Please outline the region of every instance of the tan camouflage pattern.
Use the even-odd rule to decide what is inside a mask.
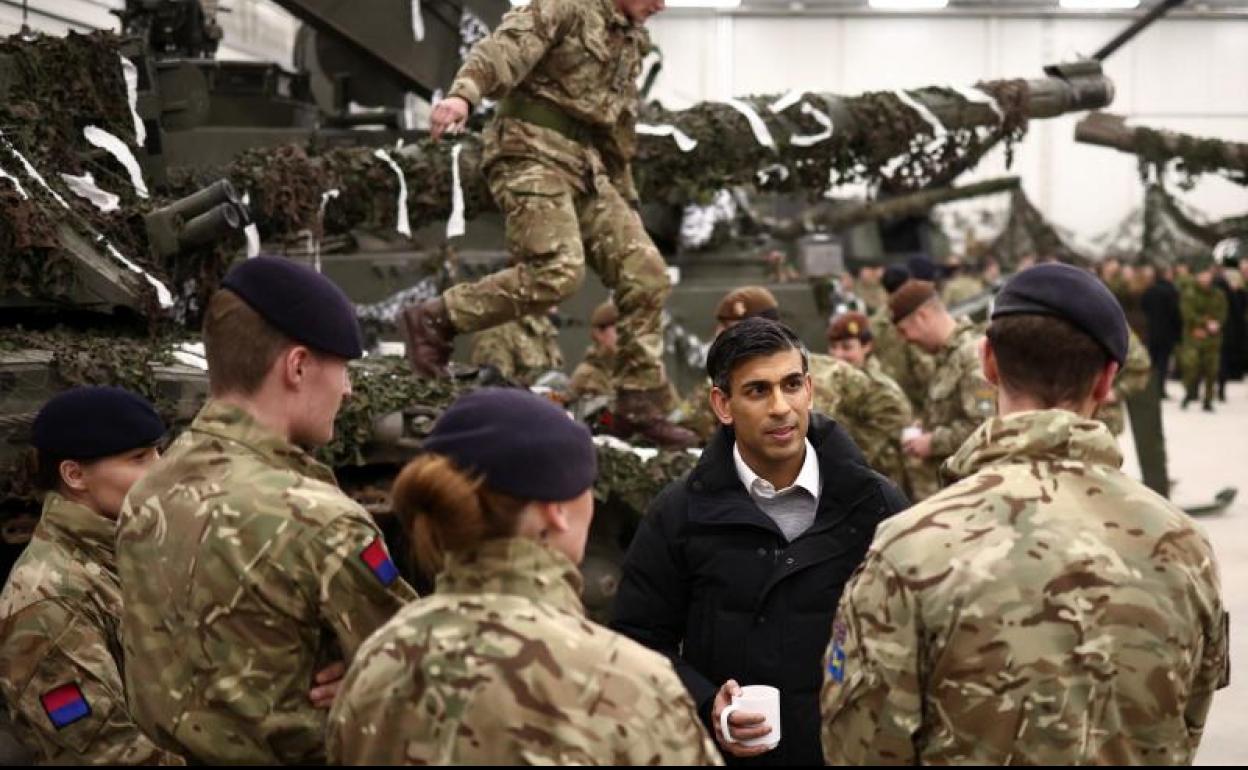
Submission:
[[[869,316],[882,308],[887,309],[889,296],[882,283],[877,280],[870,280],[861,276],[856,280],[855,289],[856,293],[866,306],[866,312]]]
[[[537,542],[519,538],[487,541],[473,550],[450,555],[433,595],[408,606],[365,644],[350,669],[330,715],[328,737],[330,761],[343,764],[582,765],[720,765],[720,756],[701,724],[692,701],[666,658],[587,619],[581,603],[582,576],[565,556]]]
[[[612,396],[616,390],[612,373],[614,369],[615,354],[592,343],[587,349],[584,358],[574,370],[570,378],[569,395],[572,400],[596,396]]]
[[[720,424],[710,404],[711,382],[709,378],[697,383],[679,403],[676,410],[676,422],[683,427],[693,431],[704,443],[708,442],[719,428]]]
[[[951,307],[981,295],[987,290],[983,280],[973,274],[960,273],[947,281],[941,289],[940,296],[943,303],[946,307]]]
[[[301,449],[268,431],[242,409],[211,399],[163,457],[129,493],[118,525],[117,562],[124,603],[122,635],[127,663],[126,685],[133,718],[157,743],[204,764],[324,762],[325,711],[312,707],[308,695],[315,673],[336,660],[350,661],[359,645],[416,594],[400,577],[386,588],[360,555],[381,536],[370,516],[336,486],[332,472]]]
[[[932,356],[909,344],[902,338],[891,318],[887,302],[882,308],[871,315],[870,320],[873,339],[873,355],[878,359],[883,371],[899,385],[916,413],[921,413],[926,399],[926,389],[935,367]]]
[[[898,384],[884,372],[877,358],[873,354],[866,359],[863,370],[870,379],[875,389],[873,399],[882,406],[877,413],[881,422],[859,444],[872,467],[886,476],[909,494],[909,483],[905,460],[901,447],[901,432],[913,422],[913,413],[908,400]],[[890,405],[883,409],[885,403]]]
[[[12,569],[0,599],[0,691],[18,737],[41,764],[184,764],[181,758],[152,744],[129,715],[124,691],[120,631],[122,597],[114,559],[115,522],[51,492],[45,498],[42,516],[31,540]],[[40,697],[66,684],[76,684],[87,702],[89,714],[57,729],[44,708]]]
[[[1120,435],[1125,431],[1126,419],[1126,402],[1128,398],[1148,387],[1152,377],[1151,360],[1146,348],[1134,331],[1129,331],[1128,352],[1126,362],[1115,377],[1113,392],[1115,396],[1115,402],[1102,404],[1097,411],[1096,418],[1105,424],[1114,436]]]
[[[504,376],[526,385],[530,385],[543,374],[551,370],[560,371],[563,366],[563,356],[558,344],[559,331],[547,315],[532,315],[478,332],[473,342],[471,361],[474,366],[493,366]]]
[[[891,388],[850,364],[826,354],[810,354],[810,371],[814,388],[814,411],[831,416],[844,427],[862,451],[872,467],[883,472],[879,463],[887,463],[890,444],[898,440],[904,427],[910,423],[912,416],[904,395],[894,382]]]
[[[484,163],[487,168],[497,159],[507,157],[537,160],[560,170],[585,193],[593,189],[588,182],[604,170],[610,182],[628,202],[638,199],[631,171],[638,103],[637,82],[643,57],[652,45],[645,28],[632,24],[609,0],[534,0],[526,6],[510,11],[491,35],[473,47],[448,92],[478,106],[482,98],[499,99],[512,92],[548,104],[595,130],[592,146],[576,142],[555,131],[512,118],[495,119],[486,129]]]
[[[490,188],[505,216],[507,245],[515,264],[478,281],[452,286],[443,296],[452,325],[460,332],[476,331],[541,311],[569,296],[581,286],[587,261],[612,292],[620,314],[615,375],[620,389],[646,391],[662,388],[667,381],[662,362],[663,345],[661,321],[663,307],[671,288],[666,264],[646,233],[640,219],[605,177],[598,177],[594,195],[580,195],[562,173],[538,161],[502,160],[490,168]]]
[[[978,347],[983,332],[968,320],[960,318],[952,335],[943,348],[934,355],[934,372],[928,384],[922,419],[923,428],[932,433],[932,456],[928,462],[937,466],[956,451],[984,420],[995,414],[995,389],[983,376]]]
[[[651,47],[645,30],[630,23],[609,0],[536,0],[507,14],[496,30],[473,48],[448,92],[474,103],[512,93],[539,100],[597,130],[591,142],[579,143],[553,130],[513,118],[495,118],[485,130],[484,164],[493,196],[506,217],[506,240],[515,265],[474,283],[454,286],[444,296],[451,323],[460,332],[476,331],[534,313],[571,295],[581,285],[587,261],[611,291],[620,314],[615,379],[620,390],[653,391],[667,383],[662,361],[661,313],[671,287],[665,263],[629,203],[637,200],[630,161],[634,151],[638,77],[644,52]]]
[[[1221,325],[1225,323],[1228,310],[1226,296],[1215,286],[1205,290],[1192,278],[1182,286],[1180,297],[1180,309],[1183,322],[1183,338],[1176,356],[1186,392],[1194,397],[1198,394],[1198,390],[1203,383],[1204,403],[1212,403],[1220,364],[1221,332],[1196,339],[1194,332],[1212,321]]]
[[[827,656],[822,700],[824,756],[833,764],[1191,764],[1214,692],[1228,675],[1227,625],[1213,552],[1201,529],[1179,509],[1118,470],[1122,459],[1115,439],[1102,424],[1058,409],[996,417],[979,428],[947,465],[960,482],[880,525],[867,557],[842,596]]]

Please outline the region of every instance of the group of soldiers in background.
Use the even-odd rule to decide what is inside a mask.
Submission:
[[[1147,347],[1162,396],[1166,399],[1165,384],[1175,367],[1184,385],[1183,408],[1201,399],[1204,411],[1213,412],[1215,400],[1226,401],[1226,382],[1241,380],[1248,369],[1248,322],[1244,321],[1248,298],[1244,287],[1248,279],[1248,261],[1231,258],[1220,260],[1204,255],[1172,265],[1126,264],[1111,256],[1102,262],[1098,272],[1123,307],[1133,331],[1147,342]]]
[[[1000,266],[991,256],[975,266],[955,256],[939,264],[919,255],[899,264],[848,269],[835,283],[826,349],[812,351],[810,366],[815,388],[815,409],[836,418],[849,431],[869,461],[916,501],[940,490],[939,467],[993,409],[992,390],[980,373],[976,345],[985,325],[954,316],[959,306],[997,290],[1002,282]],[[1245,333],[1245,278],[1248,262],[1217,264],[1210,258],[1174,266],[1126,265],[1110,257],[1096,271],[1118,299],[1131,325],[1129,352],[1110,397],[1097,414],[1116,436],[1125,432],[1127,403],[1154,384],[1161,396],[1174,358],[1185,385],[1184,407],[1198,398],[1202,384],[1206,411],[1216,398],[1225,399],[1225,382],[1242,378],[1248,358],[1248,337]],[[491,367],[507,378],[531,387],[545,373],[564,370],[557,325],[548,315],[525,317],[476,335],[470,358],[474,365]],[[561,394],[568,401],[612,395],[617,311],[609,300],[597,307],[588,321],[592,341]],[[714,335],[750,317],[781,318],[778,299],[764,286],[744,286],[726,293],[715,310]],[[708,403],[709,383],[700,381],[681,399],[671,387],[665,405],[672,420],[708,441],[718,425]],[[1160,435],[1136,437],[1151,475],[1164,479],[1149,486],[1166,495],[1164,447]]]

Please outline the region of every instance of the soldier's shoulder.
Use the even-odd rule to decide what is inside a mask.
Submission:
[[[148,479],[141,480],[129,498],[140,505],[147,496],[170,497],[183,494],[178,490],[198,486],[212,487],[209,503],[214,507],[257,514],[271,514],[305,526],[318,527],[342,517],[368,518],[367,512],[333,483],[301,473],[296,469],[272,464],[253,451],[227,449],[211,460],[211,472],[202,467],[206,463],[195,461],[189,469],[197,473],[180,476],[176,465],[166,469],[163,477],[146,484]]]
[[[63,606],[89,601],[94,593],[87,571],[91,567],[61,544],[41,538],[34,538],[23,552],[11,570],[0,596],[0,619],[17,614],[31,607],[47,605],[50,612],[52,605]]]

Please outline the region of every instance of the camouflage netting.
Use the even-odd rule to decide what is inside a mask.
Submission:
[[[167,424],[177,432],[190,422],[206,390],[206,374],[187,368],[175,380],[185,385],[171,390],[168,378],[163,383],[152,376],[152,365],[175,365],[174,346],[192,339],[169,335],[139,338],[117,331],[84,332],[60,327],[38,332],[16,327],[0,330],[0,393],[9,405],[0,417],[0,504],[24,501],[33,505],[36,495],[22,462],[31,421],[38,406],[59,389],[80,385],[109,384],[124,387],[151,399]],[[403,358],[365,359],[352,365],[353,396],[344,403],[335,423],[335,440],[317,452],[319,459],[336,468],[370,465],[378,462],[372,450],[380,450],[387,464],[416,452],[414,448],[398,451],[377,442],[374,426],[380,419],[395,412],[405,412],[406,437],[423,439],[442,410],[475,385],[448,380],[424,380],[413,378]],[[665,484],[691,468],[696,459],[686,452],[659,452],[656,458],[644,461],[632,451],[611,446],[598,447],[600,473],[595,486],[595,498],[640,517]],[[47,358],[29,359],[30,351],[51,355]]]
[[[61,327],[40,331],[8,327],[0,330],[0,394],[8,405],[0,417],[0,503],[13,499],[34,500],[35,496],[28,477],[22,473],[21,460],[24,451],[11,451],[26,442],[30,423],[39,405],[58,390],[79,385],[109,384],[127,388],[150,399],[168,425],[182,425],[191,414],[179,411],[179,405],[160,389],[150,366],[175,363],[169,349],[176,340],[171,337],[138,337],[118,331],[85,332]],[[51,355],[47,362],[25,358],[31,351]]]
[[[908,93],[920,101],[945,103],[944,113],[954,116],[943,136],[894,93],[874,93],[839,99],[808,93],[800,100],[844,111],[844,126],[827,140],[805,148],[791,144],[792,136],[817,134],[821,125],[795,107],[775,116],[767,107],[776,97],[746,98],[765,120],[778,148],[758,144],[744,115],[721,103],[706,103],[675,113],[653,105],[641,119],[647,123],[673,125],[699,142],[691,152],[684,152],[668,137],[639,135],[635,174],[643,200],[676,203],[706,199],[724,186],[751,185],[762,190],[804,191],[814,197],[837,185],[864,182],[897,192],[944,184],[975,164],[1002,139],[1013,144],[1026,132],[1026,81],[996,81],[978,86],[997,100],[1005,120],[986,124],[975,116],[987,109],[944,89],[919,89]],[[252,212],[265,239],[279,240],[305,230],[321,236],[363,227],[393,228],[397,222],[398,179],[370,148],[335,148],[320,152],[313,148],[290,146],[244,153],[226,169],[199,169],[177,177],[174,191],[181,195],[223,176],[252,195]],[[424,139],[390,153],[408,180],[407,214],[413,230],[449,218],[452,185],[451,142],[437,143]],[[494,207],[480,167],[481,139],[475,134],[457,138],[467,218]],[[322,195],[336,189],[340,195],[326,205],[321,219]]]
[[[244,153],[225,169],[185,169],[170,175],[170,189],[158,191],[151,201],[137,201],[117,162],[84,144],[81,127],[94,123],[128,141],[135,140],[119,58],[122,40],[105,32],[21,43],[10,37],[0,49],[20,58],[25,78],[0,116],[15,149],[30,159],[74,210],[69,216],[41,189],[23,202],[13,185],[0,181],[0,247],[9,255],[0,271],[0,289],[44,296],[64,296],[71,278],[55,235],[56,224],[67,221],[90,240],[102,234],[126,256],[170,283],[182,301],[179,314],[192,319],[238,242],[180,260],[174,273],[150,257],[141,215],[224,176],[251,196],[251,208],[264,240],[276,243],[343,234],[360,227],[391,229],[397,223],[398,178],[371,148],[324,148],[293,146]],[[804,191],[814,197],[837,185],[864,182],[891,193],[945,184],[980,160],[996,143],[1017,141],[1026,131],[1029,93],[1027,81],[1004,80],[978,84],[977,89],[995,101],[996,110],[948,88],[928,88],[845,97],[805,93],[775,113],[776,96],[744,98],[766,125],[775,147],[761,145],[744,115],[725,103],[704,103],[680,112],[649,106],[641,121],[657,125],[670,124],[698,142],[687,153],[669,136],[639,135],[635,171],[644,199],[677,203],[703,199],[725,186],[748,185],[767,190]],[[407,180],[407,210],[413,229],[446,220],[450,213],[452,179],[451,144],[421,140],[391,153]],[[481,141],[477,134],[457,138],[467,217],[493,206],[480,169]],[[69,193],[58,173],[91,170],[102,188],[123,196],[123,213],[104,214]],[[825,129],[820,116],[833,121],[831,136],[807,144],[793,138],[819,136]],[[0,151],[0,168],[17,159]],[[329,190],[339,190],[338,197],[322,205]]]
[[[60,173],[79,175],[90,171],[101,186],[120,195],[127,210],[139,204],[123,168],[107,154],[91,146],[83,137],[83,128],[95,125],[132,144],[135,140],[134,123],[129,110],[116,35],[99,32],[86,35],[71,32],[63,38],[41,36],[29,43],[15,37],[0,40],[0,56],[8,60],[8,71],[14,78],[5,84],[0,103],[0,169],[20,180],[26,196],[22,196],[13,180],[0,181],[0,253],[7,255],[0,265],[0,292],[11,288],[25,294],[43,295],[72,283],[72,269],[56,235],[56,223],[68,220],[81,233],[104,232],[123,253],[136,254],[146,248],[141,229],[136,231],[124,213],[105,214],[76,199],[59,177]],[[46,182],[73,206],[72,215],[25,173],[19,153],[40,171]]]
[[[1217,174],[1237,184],[1248,185],[1248,145],[1238,144],[1217,139],[1152,129],[1145,127],[1134,127],[1135,149],[1140,158],[1142,173],[1146,176],[1150,167],[1164,169],[1171,164],[1180,177],[1181,184],[1189,189],[1202,174]]]
[[[0,40],[0,58],[6,59],[8,80],[0,84],[0,255],[0,292],[55,299],[70,297],[75,287],[75,271],[58,230],[65,227],[101,250],[105,241],[130,261],[183,292],[175,315],[185,317],[199,305],[218,281],[224,265],[242,247],[242,238],[183,254],[176,267],[158,262],[150,252],[143,214],[172,201],[159,195],[144,199],[138,196],[123,165],[109,154],[85,140],[84,129],[93,125],[126,142],[140,155],[122,67],[122,40],[112,33],[96,32],[86,35],[70,32],[65,38],[40,36],[30,43],[14,37]],[[74,194],[60,174],[83,175],[89,172],[100,189],[120,196],[120,210],[105,212]],[[127,277],[143,297],[147,315],[159,315],[154,290],[133,273]],[[43,179],[40,183],[25,170],[28,162]]]
[[[692,469],[698,460],[694,455],[685,451],[661,451],[653,458],[646,460],[631,452],[600,445],[598,451],[599,474],[594,489],[595,498],[601,502],[615,500],[641,515],[667,483]]]
[[[1173,264],[1209,255],[1218,238],[1211,228],[1197,221],[1194,215],[1188,213],[1180,203],[1169,194],[1161,184],[1154,183],[1147,186],[1142,216],[1142,229],[1138,253],[1144,259],[1155,262]]]
[[[1011,193],[1010,209],[1004,229],[983,252],[983,256],[990,256],[996,259],[1004,271],[1008,273],[1017,269],[1021,260],[1054,258],[1067,263],[1086,265],[1091,263],[1090,258],[1069,245],[1068,241],[1031,201],[1020,188]]]

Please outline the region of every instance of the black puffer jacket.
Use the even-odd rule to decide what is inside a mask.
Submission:
[[[818,456],[823,486],[813,526],[789,543],[775,523],[755,505],[737,475],[732,454],[735,436],[729,429],[720,429],[689,476],[671,483],[653,503],[628,552],[614,610],[612,628],[670,657],[707,723],[717,688],[730,677],[742,685],[767,684],[781,690],[781,745],[749,764],[822,764],[818,694],[822,681],[822,661],[840,593],[867,551],[878,522],[908,506],[906,499],[887,479],[871,470],[846,432],[829,419],[812,414],[808,437]]]

